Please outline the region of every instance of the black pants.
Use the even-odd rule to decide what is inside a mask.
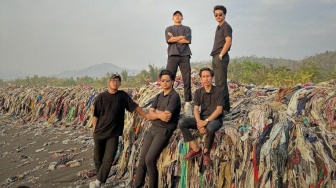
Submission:
[[[191,87],[191,73],[190,60],[190,56],[169,56],[166,68],[167,69],[171,71],[176,75],[178,67],[180,67],[181,74],[182,76],[184,87],[184,92],[185,102],[189,102],[192,100]]]
[[[220,60],[218,56],[220,54],[213,55],[212,64],[214,72],[215,80],[215,85],[220,87],[223,88],[224,92],[224,97],[225,103],[224,110],[229,111],[230,111],[230,105],[228,88],[227,81],[227,72],[230,58],[228,54],[224,55],[222,58],[222,60]]]
[[[118,146],[118,137],[109,137],[111,138],[103,139],[98,139],[94,138],[94,161],[97,174],[97,180],[98,180],[102,183],[106,183],[110,170],[117,152]]]
[[[174,130],[158,127],[152,126],[147,132],[144,139],[142,148],[141,149],[140,158],[138,166],[136,173],[136,177],[134,187],[139,188],[144,185],[145,181],[146,172],[148,172],[149,178],[149,188],[158,188],[158,172],[156,164],[159,157],[162,151],[168,143],[172,135]]]
[[[197,124],[195,118],[183,118],[179,121],[178,128],[180,129],[183,136],[184,142],[189,142],[193,140],[194,140],[191,133],[189,129],[197,129]],[[217,131],[222,127],[223,123],[221,118],[218,118],[208,123],[207,127],[206,125],[206,129],[207,137],[205,143],[205,148],[209,150],[211,150],[214,140],[216,131]]]

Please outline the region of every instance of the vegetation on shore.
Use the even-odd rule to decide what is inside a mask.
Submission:
[[[304,60],[299,61],[271,58],[258,58],[254,56],[235,58],[231,60],[228,72],[228,78],[232,80],[244,83],[251,83],[259,85],[271,85],[279,87],[290,87],[300,83],[304,83],[311,82],[316,83],[326,81],[332,79],[336,79],[336,51],[327,51],[327,52],[303,59]],[[43,86],[48,85],[63,87],[79,85],[89,85],[96,88],[106,87],[107,81],[113,72],[111,72],[100,78],[85,77],[69,78],[61,78],[41,76],[35,75],[30,77],[20,78],[6,82],[0,79],[0,86],[17,85]],[[132,76],[125,69],[119,73],[122,78],[122,88],[131,88],[140,86],[147,83],[156,81],[159,71],[164,67],[158,67],[150,64],[147,70],[142,70],[139,74]],[[204,61],[202,62],[192,63],[192,67],[197,70],[205,66],[211,67],[211,61]]]

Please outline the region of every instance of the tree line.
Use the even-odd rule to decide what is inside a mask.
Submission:
[[[327,51],[324,56],[318,55],[311,58],[306,58],[300,62],[296,62],[291,60],[285,61],[281,61],[277,60],[277,63],[265,63],[265,58],[258,58],[262,61],[257,63],[258,59],[252,59],[257,61],[250,61],[243,58],[233,59],[230,63],[228,69],[228,78],[231,80],[247,84],[266,85],[271,85],[279,87],[289,87],[310,82],[315,83],[336,79],[336,65],[335,61],[336,57],[336,52],[329,52]],[[6,81],[0,80],[0,86],[17,85],[44,86],[49,85],[63,87],[79,85],[89,85],[96,88],[102,88],[107,86],[107,81],[113,73],[113,71],[100,78],[85,77],[69,78],[61,78],[41,76],[36,75],[23,78],[19,78],[12,81]],[[119,73],[122,78],[122,84],[121,88],[132,88],[157,81],[159,71],[165,67],[157,67],[154,65],[150,64],[147,70],[142,70],[138,75],[130,75],[128,71],[124,70]],[[211,61],[202,61],[202,62],[191,63],[192,68],[198,70],[203,67],[211,67]],[[327,63],[322,63],[319,59],[324,59]],[[331,59],[326,60],[326,57],[331,57]],[[320,56],[320,58],[315,57]]]
[[[35,86],[40,87],[48,85],[59,87],[64,87],[80,85],[84,85],[91,86],[95,88],[103,88],[107,86],[107,83],[112,74],[116,73],[118,72],[111,72],[100,78],[95,78],[87,76],[81,77],[62,78],[42,76],[35,75],[33,76],[29,76],[22,78],[18,78],[14,80],[6,82],[0,79],[0,86],[2,87],[12,85],[24,85]],[[122,88],[132,88],[140,86],[144,84],[156,81],[156,80],[161,69],[163,69],[150,64],[148,67],[148,70],[143,70],[138,74],[132,77],[127,70],[123,70],[118,73],[122,78]]]
[[[310,82],[313,83],[317,83],[330,80],[332,79],[336,79],[336,64],[333,69],[327,71],[321,67],[321,65],[311,61],[304,61],[294,64],[291,66],[276,65],[270,64],[266,65],[258,62],[246,61],[239,62],[234,60],[235,61],[230,62],[228,69],[228,78],[229,80],[247,84],[266,85],[271,85],[279,87],[291,87],[301,83],[302,84]],[[196,69],[199,69],[204,65],[200,64],[195,64]],[[211,61],[206,65],[211,67]]]

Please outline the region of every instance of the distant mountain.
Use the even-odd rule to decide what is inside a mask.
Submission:
[[[334,71],[334,70],[336,67],[336,51],[326,51],[326,52],[314,55],[314,56],[307,57],[302,60],[303,61],[308,61],[313,62],[320,66],[322,69],[324,71],[328,73],[329,72]]]
[[[327,73],[333,71],[336,67],[336,51],[326,51],[326,52],[318,54],[313,55],[315,56],[310,56],[298,61],[294,60],[279,58],[270,58],[251,56],[246,56],[235,58],[233,58],[231,62],[242,62],[247,61],[252,62],[256,62],[260,63],[264,65],[270,65],[287,67],[292,69],[296,69],[301,62],[312,62],[322,68],[323,72]]]
[[[256,62],[266,65],[270,65],[289,64],[298,63],[298,61],[288,59],[278,58],[259,57],[256,56],[245,56],[241,57],[238,57],[233,59],[233,61],[241,62],[245,61]]]
[[[256,62],[260,63],[264,65],[284,66],[293,66],[293,64],[297,64],[299,61],[287,59],[279,58],[268,58],[264,57],[248,56],[244,56],[242,57],[238,57],[233,59],[233,62],[241,62],[239,63],[246,61],[252,62]]]
[[[103,64],[99,64],[88,67],[80,70],[66,71],[56,75],[38,74],[38,77],[39,76],[54,77],[61,78],[69,78],[73,77],[73,78],[89,76],[88,77],[96,78],[100,78],[106,76],[107,73],[120,73],[124,70],[128,71],[128,75],[132,76],[133,75],[137,75],[140,71],[141,70],[131,69],[119,67],[111,63],[101,63]],[[4,72],[0,70],[0,80],[7,81],[14,80],[18,78],[32,77],[32,76],[37,74],[29,75],[27,73],[23,72]]]
[[[24,77],[26,76],[22,76],[25,74],[16,73],[18,72],[13,73],[9,72],[2,72],[0,69],[0,80],[7,81],[16,79],[17,78]]]
[[[252,62],[257,62],[266,65],[282,66],[287,67],[294,69],[298,66],[300,62],[310,61],[315,63],[322,68],[322,70],[326,73],[333,71],[336,67],[336,51],[326,51],[326,52],[307,57],[303,59],[298,61],[294,60],[279,58],[271,58],[252,56],[245,56],[233,58],[230,63],[247,61]],[[100,78],[104,76],[108,73],[117,73],[115,72],[121,73],[122,70],[127,70],[130,75],[137,75],[141,70],[130,69],[119,67],[111,63],[103,63],[101,64],[97,64],[81,70],[66,71],[57,75],[48,75],[53,76],[60,78],[69,78],[84,77],[86,76],[96,78]],[[17,78],[22,78],[26,77],[26,73],[12,72],[10,73],[6,72],[2,72],[0,68],[0,80],[8,81],[9,80],[13,80]],[[200,62],[192,62],[192,66],[198,66],[196,65],[205,66],[203,65],[211,66],[211,61],[202,61]],[[49,76],[47,75],[38,75],[41,76]]]
[[[231,64],[235,62],[240,63],[247,61],[248,62],[255,62],[259,63],[263,65],[270,65],[279,66],[292,67],[298,64],[300,61],[293,60],[280,58],[271,58],[252,56],[244,56],[240,57],[231,58],[230,63]],[[197,66],[198,65],[210,64],[211,67],[211,61],[202,61],[200,62],[194,62],[193,64]]]
[[[266,66],[271,65],[275,67],[287,67],[291,69],[291,70],[295,70],[299,67],[301,62],[312,62],[319,66],[322,69],[323,73],[328,73],[334,71],[336,68],[336,51],[326,51],[326,52],[307,57],[301,60],[293,60],[281,58],[269,58],[265,57],[249,56],[236,57],[231,59],[230,64],[235,63],[233,62],[241,63],[245,61],[250,62],[254,62],[259,63]],[[194,62],[193,61],[192,66],[211,66],[211,61],[201,61],[199,62]]]
[[[72,78],[80,77],[84,77],[86,76],[95,78],[99,78],[104,76],[108,73],[121,73],[121,71],[126,70],[128,71],[129,75],[135,75],[139,73],[141,71],[133,69],[122,68],[110,63],[104,63],[100,64],[94,65],[84,69],[75,71],[66,71],[57,75],[56,76],[56,77],[61,78],[69,78],[74,77]]]

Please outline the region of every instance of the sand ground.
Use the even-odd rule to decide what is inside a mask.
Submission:
[[[89,187],[88,184],[94,177],[87,179],[82,178],[76,175],[80,171],[94,169],[93,158],[93,142],[91,134],[89,130],[73,126],[50,126],[39,124],[23,123],[18,119],[4,115],[0,115],[0,187],[14,187],[25,186],[33,188],[38,187],[51,187],[55,188],[68,187]],[[73,167],[62,165],[63,156],[72,156]]]

